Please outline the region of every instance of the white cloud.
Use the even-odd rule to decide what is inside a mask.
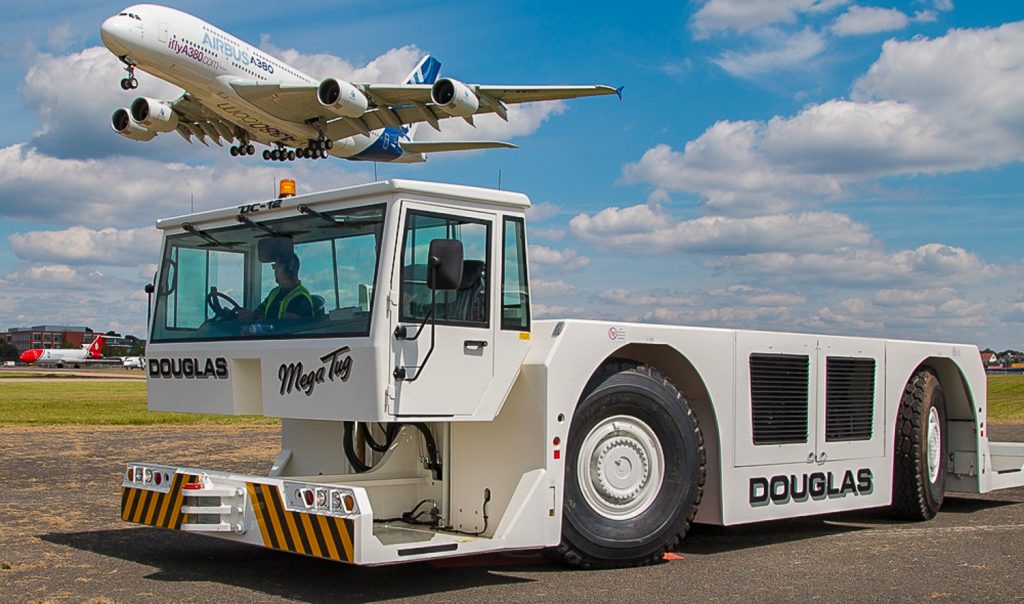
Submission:
[[[573,296],[579,293],[575,286],[562,280],[556,280],[552,281],[541,279],[533,279],[531,282],[531,290],[534,296]]]
[[[848,0],[708,0],[693,16],[690,24],[696,38],[702,38],[732,30],[742,33],[767,25],[778,23],[794,23],[801,14],[826,12],[836,7],[846,4]]]
[[[113,329],[121,333],[131,333],[144,337],[144,322],[146,314],[146,296],[141,290],[147,279],[127,278],[112,271],[101,271],[83,267],[75,267],[64,264],[24,264],[0,277],[0,308],[4,308],[4,316],[9,325],[25,324],[38,324],[44,321],[86,325],[104,330]]]
[[[0,217],[58,224],[76,223],[90,227],[151,224],[158,218],[184,214],[190,212],[190,195],[194,196],[196,210],[217,208],[274,196],[274,182],[284,177],[296,179],[301,192],[332,188],[367,181],[369,176],[349,173],[334,166],[317,166],[304,162],[283,166],[276,164],[250,166],[234,162],[228,167],[213,165],[190,165],[124,157],[115,161],[53,158],[21,144],[0,149],[0,185],[6,194],[0,199]]]
[[[269,35],[263,34],[261,38],[261,49],[317,79],[332,77],[348,80],[357,83],[402,83],[404,79],[425,53],[413,44],[389,50],[369,62],[364,66],[358,67],[343,58],[324,53],[308,54],[292,48],[283,49],[273,44]]]
[[[586,256],[582,256],[574,249],[570,249],[558,250],[544,246],[538,245],[529,245],[528,250],[528,256],[531,264],[539,266],[550,266],[558,270],[567,271],[571,271],[578,270],[590,264],[590,258]]]
[[[625,182],[648,182],[656,189],[697,192],[706,211],[732,215],[776,213],[841,197],[851,185],[884,176],[945,173],[993,167],[1024,159],[1024,88],[1016,84],[1024,79],[1024,21],[993,29],[955,30],[940,38],[885,42],[881,56],[853,87],[853,100],[833,100],[809,106],[793,117],[777,116],[767,121],[724,121],[716,123],[680,151],[663,144],[649,149],[637,162],[625,165],[623,172]]]
[[[909,25],[910,20],[907,15],[897,9],[874,7],[851,6],[846,12],[839,16],[831,27],[831,31],[836,35],[841,36],[862,35],[903,29]]]
[[[532,314],[534,319],[546,319],[569,318],[579,319],[588,316],[588,310],[584,308],[576,306],[556,305],[548,305],[534,302],[531,305]]]
[[[101,157],[123,153],[159,155],[186,143],[175,134],[161,136],[148,143],[133,142],[118,135],[111,129],[110,116],[118,108],[128,106],[137,95],[172,100],[180,96],[181,90],[153,76],[137,71],[140,87],[128,93],[117,85],[125,72],[118,61],[105,47],[90,47],[79,52],[66,55],[41,54],[36,56],[19,89],[25,102],[39,118],[40,126],[31,144],[50,156],[59,157]]]
[[[931,243],[909,250],[890,252],[877,249],[840,248],[832,252],[800,253],[774,252],[708,258],[706,263],[710,266],[750,278],[771,282],[791,282],[850,288],[869,286],[884,287],[931,287],[936,280],[953,281],[963,284],[980,282],[999,274],[999,269],[984,262],[980,257],[962,248],[935,243]]]
[[[804,67],[808,61],[822,53],[825,48],[825,38],[819,33],[809,29],[796,33],[792,33],[770,30],[762,35],[763,47],[755,51],[745,52],[727,51],[713,61],[731,75],[744,78],[751,78],[782,70],[790,70]]]
[[[618,288],[599,292],[594,296],[599,302],[624,306],[648,306],[657,305],[668,306],[691,305],[696,302],[695,298],[690,294],[660,289],[644,292]]]
[[[566,235],[565,229],[556,227],[548,228],[531,226],[529,229],[529,236],[533,239],[542,239],[550,241],[561,241]]]
[[[117,229],[112,227],[96,230],[80,226],[73,226],[59,231],[37,231],[13,234],[8,238],[11,248],[19,258],[32,262],[129,266],[138,266],[140,258],[154,258],[158,255],[161,238],[159,231],[155,228]]]
[[[928,23],[936,21],[938,18],[936,11],[926,10],[916,11],[912,20],[917,23]]]
[[[508,123],[495,114],[475,116],[473,126],[459,118],[449,119],[440,122],[440,133],[427,126],[421,126],[416,134],[416,139],[429,140],[502,140],[532,134],[547,120],[565,112],[566,106],[561,100],[512,105],[508,107]]]
[[[558,204],[547,202],[533,203],[526,211],[527,218],[531,223],[542,222],[548,220],[557,215],[560,211]]]
[[[708,254],[750,254],[774,251],[802,252],[831,250],[844,247],[869,245],[872,239],[866,227],[841,214],[826,212],[809,212],[798,214],[735,218],[719,216],[706,216],[690,220],[677,221],[660,207],[639,205],[622,209],[608,208],[594,215],[580,214],[571,220],[570,227],[574,235],[593,243],[643,253],[690,252]]]

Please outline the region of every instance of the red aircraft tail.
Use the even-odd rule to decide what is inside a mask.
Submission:
[[[103,335],[97,335],[95,339],[88,349],[87,354],[87,358],[97,359],[102,357],[101,351],[104,343],[104,339]]]

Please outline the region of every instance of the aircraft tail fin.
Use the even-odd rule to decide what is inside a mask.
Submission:
[[[441,62],[435,58],[429,55],[425,55],[409,74],[404,82],[406,84],[425,84],[432,85],[436,80],[440,72]]]
[[[406,84],[420,84],[431,85],[435,83],[439,75],[441,64],[439,60],[429,55],[425,55],[409,74],[404,82]],[[402,138],[409,141],[413,141],[418,124],[414,123],[404,127]]]
[[[102,357],[101,352],[104,342],[104,338],[102,334],[96,336],[95,340],[92,343],[88,348],[87,357],[97,359]]]

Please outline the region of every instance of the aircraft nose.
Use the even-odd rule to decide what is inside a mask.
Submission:
[[[101,39],[106,47],[114,54],[118,56],[123,56],[128,54],[128,49],[121,43],[129,38],[129,31],[130,27],[126,21],[126,17],[115,15],[107,19],[101,24],[100,33]]]
[[[27,363],[33,363],[41,356],[42,350],[38,349],[32,349],[26,351],[19,356],[20,360]]]

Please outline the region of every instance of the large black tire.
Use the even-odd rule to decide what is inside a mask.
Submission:
[[[702,436],[696,417],[675,385],[654,368],[623,361],[609,362],[589,383],[573,417],[567,440],[562,535],[561,544],[548,553],[568,564],[582,568],[628,567],[658,562],[667,551],[676,547],[689,528],[702,495],[706,458]]]
[[[910,520],[927,520],[933,518],[941,507],[944,498],[947,448],[947,420],[945,400],[937,375],[931,368],[922,368],[915,373],[905,386],[896,425],[894,460],[892,512],[897,517]]]

